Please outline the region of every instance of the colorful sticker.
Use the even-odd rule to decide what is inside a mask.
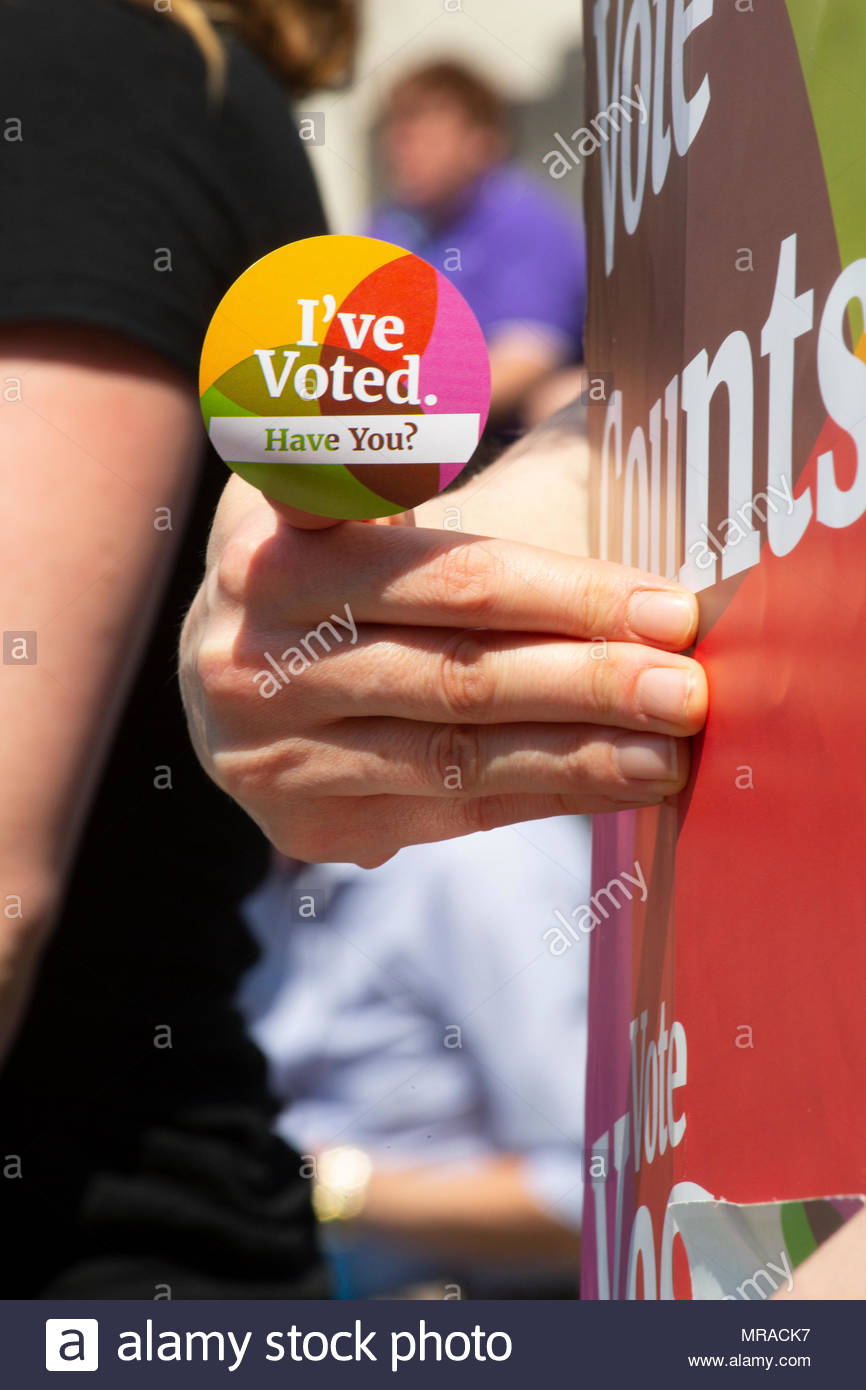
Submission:
[[[445,490],[474,453],[486,421],[490,396],[489,359],[480,326],[463,297],[436,268],[398,246],[362,236],[323,236],[296,242],[273,251],[246,270],[226,293],[212,318],[203,347],[200,371],[201,407],[211,443],[230,468],[273,499],[314,514],[343,519],[366,519],[397,514]]]

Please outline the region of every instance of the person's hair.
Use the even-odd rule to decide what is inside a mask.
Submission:
[[[386,101],[382,115],[385,122],[410,117],[433,102],[446,102],[459,108],[472,124],[500,131],[505,130],[506,118],[504,102],[497,89],[473,70],[456,61],[443,59],[426,65],[411,72],[395,84]]]
[[[166,6],[155,6],[152,0],[129,0],[156,9],[188,31],[201,49],[206,63],[211,91],[217,94],[223,87],[226,58],[218,27],[226,26],[263,56],[296,96],[343,80],[350,73],[358,29],[357,0],[170,0]]]

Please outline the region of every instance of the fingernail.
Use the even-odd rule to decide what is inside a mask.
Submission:
[[[684,716],[692,682],[691,673],[685,670],[671,668],[653,667],[642,672],[637,683],[637,699],[640,710],[646,717],[676,724],[680,723]]]
[[[678,761],[676,739],[658,735],[629,735],[620,739],[615,748],[615,757],[620,773],[627,778],[637,780],[663,780],[676,776]]]
[[[695,601],[688,595],[667,590],[639,590],[632,594],[628,607],[628,623],[633,633],[639,638],[672,646],[685,645],[691,636],[694,624]]]

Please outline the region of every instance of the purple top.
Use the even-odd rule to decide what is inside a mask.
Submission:
[[[583,228],[554,195],[515,165],[500,165],[483,176],[470,193],[462,211],[444,228],[432,228],[422,215],[393,204],[381,207],[372,217],[369,235],[397,244],[429,261],[455,284],[474,311],[489,344],[500,326],[527,323],[562,339],[568,359],[579,362],[583,356],[583,322],[586,304],[586,249]]]

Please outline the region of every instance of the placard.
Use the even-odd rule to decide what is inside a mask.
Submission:
[[[702,617],[695,655],[709,672],[710,712],[705,734],[695,743],[691,781],[675,806],[595,820],[594,890],[608,908],[592,932],[583,1295],[592,1298],[764,1298],[860,1205],[866,1183],[866,873],[866,730],[862,692],[866,669],[866,172],[866,5],[849,0],[585,0],[589,120],[598,143],[586,166],[590,270],[588,349],[596,554],[678,577],[699,594]],[[622,874],[646,877],[645,895],[622,892]]]

